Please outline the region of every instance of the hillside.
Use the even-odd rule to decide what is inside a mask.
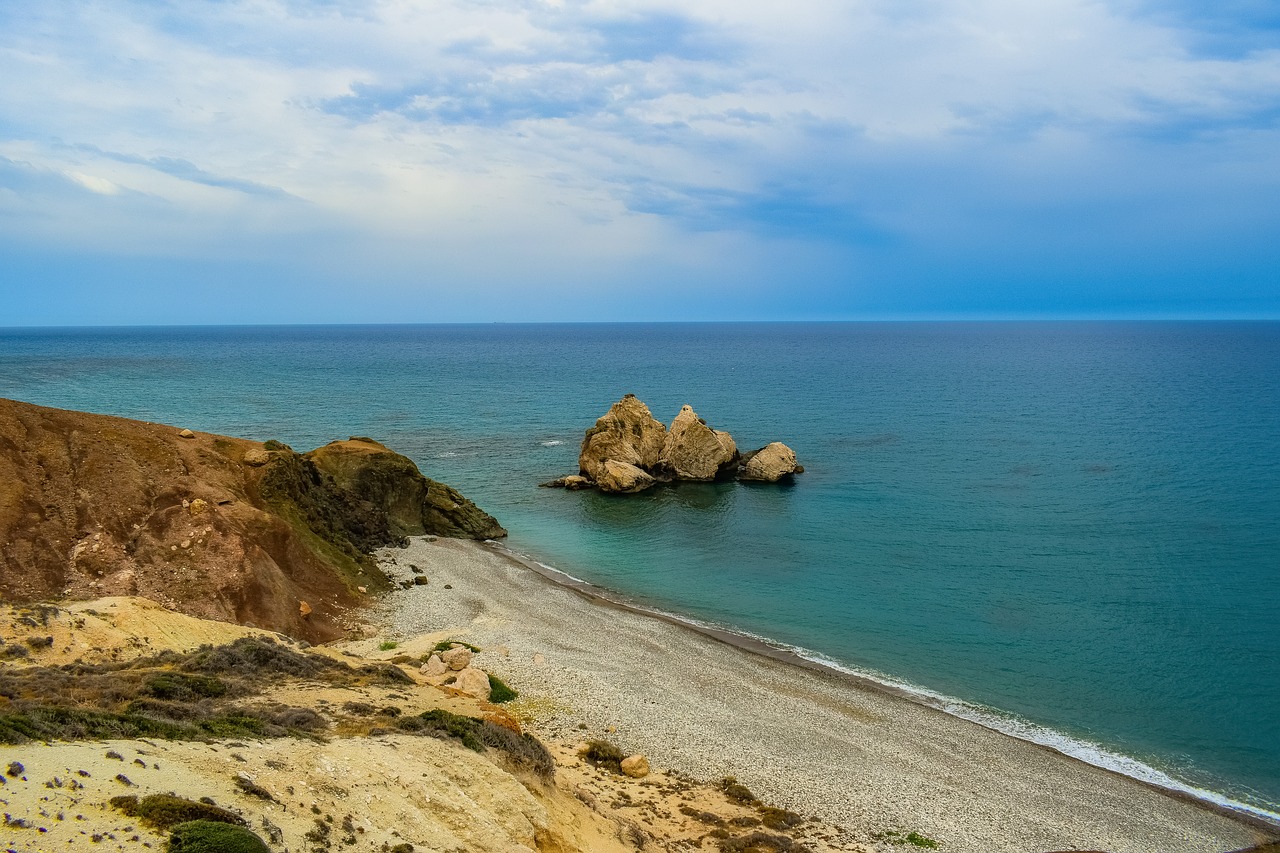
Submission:
[[[506,535],[496,521],[450,487],[422,476],[412,461],[367,438],[340,441],[303,455],[274,440],[264,443],[107,416],[60,410],[0,398],[0,598],[18,602],[142,595],[188,615],[260,627],[317,643],[343,636],[351,626],[345,614],[390,583],[369,554],[377,547],[402,544],[408,535],[432,534],[484,539]]]

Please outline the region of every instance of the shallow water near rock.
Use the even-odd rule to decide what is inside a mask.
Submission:
[[[0,396],[287,443],[301,450],[351,435],[369,435],[416,459],[425,474],[459,488],[511,530],[509,547],[653,607],[746,631],[992,711],[991,721],[1136,758],[1187,783],[1274,811],[1280,804],[1280,661],[1273,635],[1280,613],[1280,323],[857,323],[853,324],[526,325],[38,330],[0,330]],[[785,440],[808,471],[791,485],[685,484],[626,497],[536,488],[538,483],[574,471],[581,433],[625,392],[635,393],[667,424],[686,403],[745,450]]]

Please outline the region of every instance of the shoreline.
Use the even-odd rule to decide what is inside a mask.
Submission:
[[[881,692],[979,726],[1018,742],[1027,744],[1147,787],[1166,796],[1187,802],[1268,832],[1280,833],[1280,813],[1234,800],[1227,796],[1182,782],[1143,762],[1032,723],[1025,724],[1033,732],[1042,732],[1111,760],[1094,761],[1030,736],[1022,736],[999,725],[992,714],[985,715],[969,703],[899,682],[878,679],[868,674],[803,655],[804,650],[744,632],[709,624],[687,617],[623,600],[621,595],[541,562],[535,558],[512,550],[496,540],[484,540],[483,545],[520,565],[559,587],[571,590],[593,604],[615,608],[691,631],[743,652],[847,681],[857,688]],[[1168,783],[1126,772],[1115,764],[1135,766],[1136,773],[1162,777]]]
[[[425,574],[430,583],[388,595],[378,611],[390,638],[448,634],[486,648],[484,665],[522,692],[516,706],[538,738],[563,744],[601,737],[686,776],[707,780],[732,774],[763,799],[840,826],[851,849],[895,849],[876,840],[887,830],[917,831],[956,853],[1032,853],[1071,849],[1106,850],[1112,853],[1228,853],[1277,838],[1276,826],[1092,765],[1037,743],[1021,740],[915,700],[904,692],[752,639],[615,601],[606,591],[497,546],[441,539],[379,554],[390,574]]]

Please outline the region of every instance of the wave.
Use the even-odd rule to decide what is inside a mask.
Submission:
[[[540,442],[541,446],[547,447],[558,446],[564,443],[560,440],[549,440]]]
[[[738,628],[714,623],[642,604],[522,553],[516,552],[493,540],[487,540],[486,544],[507,555],[552,581],[645,616],[651,616],[682,625],[755,653],[773,652],[770,658],[793,658],[793,663],[817,667],[877,685],[907,699],[1020,740],[1030,742],[1091,765],[1234,812],[1280,826],[1280,814],[1180,780],[1150,765],[1091,741],[1075,737],[995,709],[958,699],[873,670],[854,667],[811,649],[779,642],[771,638]]]

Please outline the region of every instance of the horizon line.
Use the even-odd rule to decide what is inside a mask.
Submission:
[[[1270,315],[1160,315],[1143,316],[1123,315],[1095,316],[1090,315],[1032,316],[902,316],[846,318],[639,320],[490,320],[327,322],[287,321],[281,322],[175,323],[26,324],[0,325],[0,332],[39,331],[166,329],[361,328],[471,326],[565,326],[720,325],[796,325],[880,323],[892,324],[931,323],[945,324],[984,323],[1267,323],[1280,322],[1280,314]]]

